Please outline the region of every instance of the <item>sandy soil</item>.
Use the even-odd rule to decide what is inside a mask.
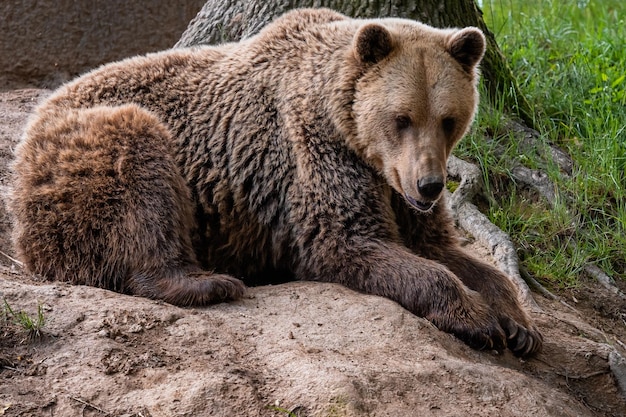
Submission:
[[[357,416],[626,416],[626,404],[616,376],[626,371],[626,362],[620,367],[615,360],[626,356],[626,298],[593,282],[561,295],[561,300],[553,301],[534,294],[542,310],[533,313],[546,339],[543,353],[525,362],[507,353],[476,352],[386,299],[359,294],[336,285],[303,282],[252,288],[241,301],[204,308],[179,308],[159,302],[117,294],[94,288],[44,282],[28,275],[6,256],[0,254],[0,295],[16,310],[24,310],[34,317],[40,304],[47,320],[41,337],[29,337],[22,328],[0,318],[0,416],[288,416]],[[46,90],[22,89],[0,92],[0,191],[5,194],[11,149],[17,143],[27,115]],[[0,208],[0,251],[10,256],[9,219]]]

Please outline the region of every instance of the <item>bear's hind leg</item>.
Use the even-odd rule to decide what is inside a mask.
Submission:
[[[50,279],[69,281],[162,300],[179,305],[202,305],[240,297],[245,289],[243,283],[235,278],[202,271],[197,264],[191,241],[194,224],[193,207],[189,190],[176,165],[171,147],[173,142],[170,132],[153,114],[136,105],[124,105],[115,107],[101,106],[90,109],[70,110],[42,109],[38,120],[31,124],[22,143],[16,152],[14,191],[10,203],[15,220],[14,241],[18,254],[29,270]]]

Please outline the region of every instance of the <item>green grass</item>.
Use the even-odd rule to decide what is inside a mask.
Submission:
[[[470,156],[480,163],[495,201],[488,209],[490,218],[513,238],[520,249],[520,256],[528,271],[555,288],[578,286],[584,266],[590,263],[598,265],[615,278],[626,280],[626,60],[626,6],[622,0],[603,0],[570,2],[550,0],[486,0],[481,3],[485,21],[494,34],[536,116],[535,124],[543,141],[558,145],[572,156],[575,165],[571,176],[564,175],[556,166],[545,166],[538,157],[522,153],[515,142],[506,137],[490,142],[483,139],[485,131],[498,131],[499,115],[482,110],[479,115],[477,133],[465,140],[459,151],[462,156]],[[560,189],[560,201],[554,207],[518,189],[508,180],[511,158],[531,168],[543,167]],[[505,158],[495,158],[493,150],[496,145],[505,146]]]
[[[285,415],[287,417],[298,417],[297,415],[289,410],[276,405],[268,405],[265,407],[269,410],[273,411],[278,412]]]
[[[38,303],[38,307],[36,317],[32,317],[27,313],[23,311],[15,311],[5,299],[3,299],[4,307],[3,305],[4,310],[3,319],[5,323],[11,322],[11,323],[20,327],[26,332],[29,338],[36,338],[41,337],[43,328],[45,324],[45,319],[42,305]]]

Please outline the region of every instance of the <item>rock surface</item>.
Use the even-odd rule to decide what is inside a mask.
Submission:
[[[48,319],[43,340],[24,347],[22,358],[4,358],[14,365],[2,371],[0,406],[9,407],[7,411],[50,409],[53,415],[77,415],[80,409],[98,408],[112,415],[130,414],[160,416],[194,415],[243,416],[281,415],[278,409],[295,410],[306,416],[406,416],[410,415],[473,416],[590,416],[594,413],[564,390],[533,374],[546,372],[539,359],[524,363],[507,354],[477,353],[387,299],[358,294],[333,284],[294,283],[255,288],[241,301],[200,309],[182,309],[162,303],[120,295],[98,289],[57,284],[35,284],[12,278],[1,281],[1,293],[11,305],[32,309],[40,302]],[[592,361],[609,354],[610,350],[579,344],[562,348],[562,354],[588,352]],[[559,349],[553,332],[545,350],[554,356]]]

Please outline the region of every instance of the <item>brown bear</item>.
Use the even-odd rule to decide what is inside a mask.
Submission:
[[[471,124],[477,104],[477,67],[485,51],[485,36],[476,28],[440,30],[405,19],[355,20],[326,9],[291,11],[249,39],[237,43],[167,51],[108,64],[65,85],[38,107],[15,154],[13,194],[9,202],[15,221],[14,240],[19,257],[29,270],[46,278],[96,286],[185,306],[207,304],[242,297],[244,286],[295,279],[334,282],[362,292],[387,297],[476,348],[510,349],[519,356],[539,351],[543,339],[517,301],[515,289],[501,272],[467,254],[457,243],[457,235],[443,201],[447,156]]]

